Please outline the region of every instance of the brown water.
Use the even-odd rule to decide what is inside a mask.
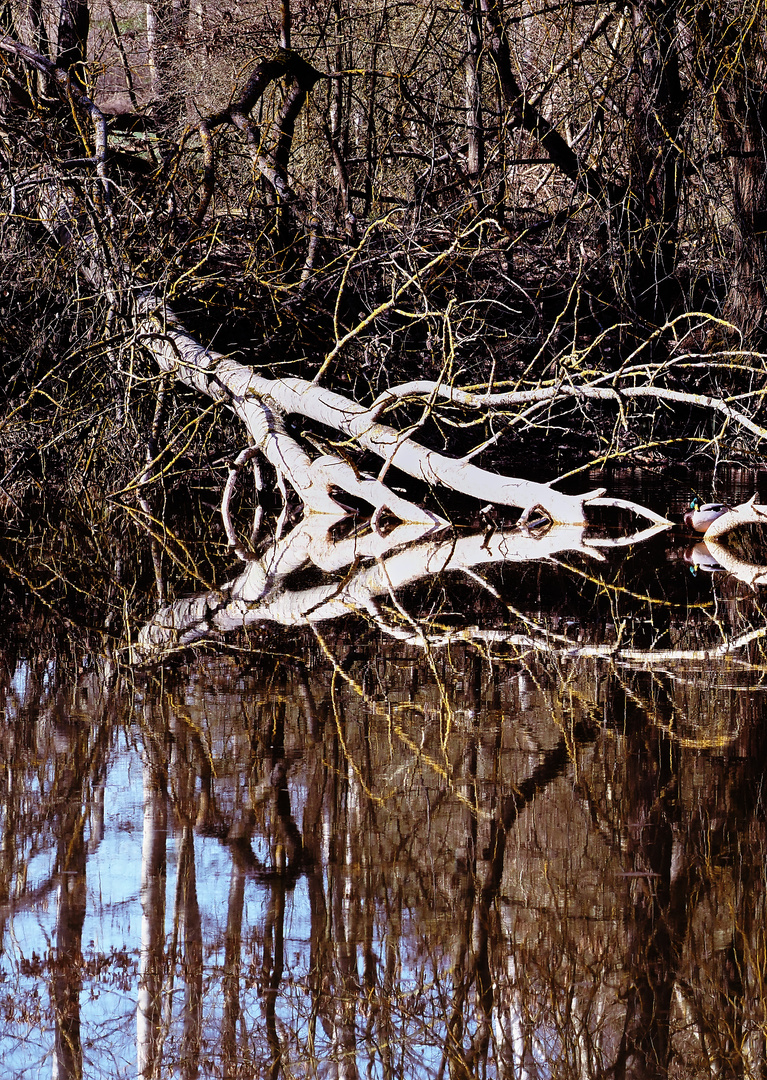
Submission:
[[[95,652],[73,663],[22,642],[2,665],[2,873],[0,877],[0,1077],[653,1077],[764,1076],[767,1069],[765,764],[767,757],[763,587],[741,580],[757,556],[690,571],[690,542],[668,533],[627,549],[592,548],[583,533],[541,537],[537,559],[513,531],[443,541],[427,536],[371,555],[357,537],[356,556],[301,529],[287,536],[275,560],[233,566],[229,585],[163,609],[119,663]]]

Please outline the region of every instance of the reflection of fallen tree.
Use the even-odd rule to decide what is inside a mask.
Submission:
[[[334,540],[332,533],[345,519],[312,513],[257,557],[246,559],[243,572],[224,586],[166,605],[143,627],[132,649],[133,660],[142,662],[206,639],[213,640],[256,624],[273,623],[285,626],[310,626],[352,615],[362,615],[390,637],[418,646],[443,647],[461,641],[514,649],[517,653],[538,652],[569,659],[591,658],[651,666],[733,659],[749,645],[767,636],[767,626],[752,627],[730,637],[721,629],[721,640],[695,648],[634,648],[617,625],[615,641],[599,644],[581,643],[506,605],[517,626],[447,625],[437,617],[407,612],[397,596],[404,588],[444,572],[458,572],[504,603],[494,586],[476,570],[490,564],[542,562],[575,552],[602,561],[601,548],[637,543],[662,530],[663,525],[612,540],[587,537],[582,527],[560,526],[537,532],[522,527],[460,536],[423,524],[400,524],[385,536],[371,529]],[[708,549],[720,568],[752,586],[767,583],[767,567],[747,562],[722,545],[709,540]],[[328,579],[302,587],[300,576],[314,567]]]
[[[725,545],[709,539],[706,544],[710,552],[722,569],[732,576],[754,588],[759,585],[767,585],[767,565],[747,561],[738,555]]]
[[[613,541],[584,539],[584,528],[560,525],[538,533],[522,528],[457,536],[422,525],[400,525],[385,536],[373,531],[333,540],[329,529],[343,520],[325,515],[308,515],[288,534],[277,540],[262,556],[248,560],[243,574],[220,588],[163,607],[141,631],[133,654],[140,661],[169,648],[184,647],[207,637],[215,637],[264,621],[293,626],[314,624],[352,614],[363,614],[388,633],[421,642],[428,638],[423,628],[403,610],[395,594],[405,586],[446,571],[461,571],[495,595],[495,589],[476,574],[474,567],[495,563],[526,562],[550,559],[564,552],[578,552],[597,559],[603,558],[596,546],[622,546],[627,537]],[[345,576],[304,588],[290,588],[290,579],[312,565],[330,576],[348,570]],[[380,613],[376,598],[388,596],[402,619],[398,626],[391,626]],[[660,525],[635,535],[635,541],[665,528]]]

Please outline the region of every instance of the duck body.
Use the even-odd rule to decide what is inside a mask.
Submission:
[[[684,516],[684,524],[689,528],[697,532],[705,533],[711,524],[720,517],[732,509],[728,504],[720,503],[710,503],[704,504],[697,495],[691,502],[689,508]]]

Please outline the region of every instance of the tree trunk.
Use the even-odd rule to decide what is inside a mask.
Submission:
[[[621,192],[613,189],[597,168],[584,166],[575,152],[556,128],[525,95],[516,77],[512,64],[511,49],[504,23],[502,0],[479,0],[485,21],[485,44],[494,63],[508,116],[510,126],[526,130],[536,138],[555,166],[575,184],[577,189],[583,191],[603,207],[619,199]]]
[[[684,102],[675,37],[677,0],[651,0],[635,9],[636,54],[637,80],[629,99],[628,117],[629,153],[629,175],[620,212],[622,219],[620,231],[627,257],[627,282],[634,310],[654,325],[665,323],[679,294],[674,279],[677,255],[679,199],[683,174],[682,155],[679,138]]]
[[[690,33],[695,35],[694,45],[697,79],[712,95],[724,159],[731,188],[733,232],[724,314],[747,340],[756,339],[764,333],[767,309],[767,191],[767,54],[765,50],[762,5],[746,0],[732,19],[706,1],[696,6]]]
[[[88,0],[60,0],[57,51],[57,64],[65,70],[69,71],[71,76],[81,88],[85,87],[84,72],[82,68],[87,58],[87,48],[90,20]]]
[[[174,61],[178,54],[178,45],[184,34],[185,17],[188,12],[188,3],[178,6],[171,0],[150,0],[146,6],[147,38],[147,55],[154,101],[154,114],[161,127],[171,128],[183,118],[185,95],[184,90],[174,72]]]
[[[767,61],[761,47],[755,55],[754,73],[740,74],[718,93],[719,112],[724,153],[727,157],[732,189],[734,225],[733,258],[725,314],[749,340],[765,329],[765,311],[767,304],[767,173]]]
[[[472,201],[476,214],[482,214],[484,198],[478,189],[484,168],[484,140],[482,102],[481,63],[481,51],[482,47],[480,13],[478,0],[464,0],[463,7],[464,21],[466,32],[466,54],[464,62],[465,97],[467,141],[467,171],[470,182],[475,189]]]

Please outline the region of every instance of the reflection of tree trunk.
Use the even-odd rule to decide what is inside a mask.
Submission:
[[[499,1080],[532,1080],[540,1075],[534,1051],[534,1037],[535,1025],[531,1018],[530,1002],[525,998],[524,975],[513,951],[513,942],[508,941],[505,956],[501,955],[496,974],[498,978],[495,1036]]]
[[[56,780],[57,798],[48,792],[54,806],[60,799],[63,809],[57,821],[58,835],[56,874],[58,881],[58,900],[56,924],[56,946],[51,965],[51,994],[55,1023],[54,1074],[61,1080],[78,1080],[83,1074],[83,1057],[80,1026],[80,998],[83,980],[82,934],[86,911],[86,865],[88,852],[97,846],[103,832],[103,801],[106,755],[109,744],[108,693],[99,695],[93,718],[94,728],[72,722],[69,726],[62,720],[58,733],[65,747],[56,758]],[[66,715],[69,707],[59,700],[54,709]],[[86,820],[90,821],[91,843],[85,844]],[[90,819],[84,808],[90,805]]]
[[[456,779],[456,788],[464,798],[463,807],[466,841],[466,847],[455,851],[459,874],[455,891],[456,923],[452,944],[451,968],[454,987],[449,1014],[446,1018],[448,1033],[445,1050],[451,1080],[470,1080],[471,1071],[464,1045],[464,1023],[467,999],[474,979],[474,972],[470,954],[470,944],[472,916],[476,909],[476,883],[475,867],[477,844],[477,816],[473,811],[476,768],[476,746],[472,744],[471,753],[464,755],[463,764],[466,775]]]
[[[573,750],[594,737],[591,729],[584,724],[575,722],[554,747],[542,754],[528,777],[516,785],[513,793],[502,797],[497,815],[483,836],[482,858],[478,865],[478,910],[475,916],[475,945],[481,965],[488,965],[477,972],[485,1016],[490,1017],[493,1007],[497,1015],[498,1056],[502,1064],[501,1075],[523,1077],[538,1075],[533,1050],[536,1033],[525,1009],[524,995],[518,992],[515,979],[519,966],[514,955],[515,942],[508,940],[504,943],[509,955],[505,958],[495,958],[491,975],[487,930],[493,920],[493,913],[504,872],[507,840],[514,824],[527,806],[556,779],[563,774],[573,759]],[[494,1001],[493,974],[504,988],[502,999]]]
[[[152,1080],[158,1073],[161,1053],[162,989],[164,966],[165,897],[166,887],[167,791],[167,775],[159,769],[153,768],[149,755],[149,751],[145,749],[144,772],[144,816],[142,854],[141,899],[142,914],[137,1013],[137,1072],[141,1080]]]
[[[678,796],[678,744],[647,732],[645,711],[638,712],[627,698],[624,711],[630,725],[629,738],[635,743],[626,756],[637,765],[627,772],[626,798],[629,827],[629,851],[633,854],[632,907],[627,910],[627,963],[630,985],[626,995],[626,1013],[621,1044],[614,1070],[615,1079],[643,1078],[660,1080],[667,1075],[670,1049],[669,1030],[672,997],[686,930],[689,871],[684,839],[676,824],[680,800]],[[619,715],[623,715],[622,703],[618,707]]]
[[[364,795],[359,779],[350,760],[347,764],[347,789],[346,820],[339,834],[339,840],[345,844],[344,857],[345,867],[335,875],[332,900],[333,939],[333,953],[338,980],[329,1011],[333,1060],[338,1063],[338,1075],[343,1080],[357,1080],[358,1073],[356,1061],[356,1032],[357,960],[356,953],[358,896],[354,881],[354,866],[359,864],[357,839],[360,835],[360,801]]]
[[[94,786],[92,793],[89,820],[90,825],[88,847],[89,852],[95,852],[104,838],[104,829],[105,823],[104,812],[105,784],[102,780]]]
[[[484,815],[476,820],[475,873],[479,902],[475,906],[472,925],[472,956],[476,977],[476,989],[479,1017],[477,1029],[473,1039],[469,1060],[469,1067],[474,1075],[486,1059],[490,1038],[493,995],[489,948],[489,929],[491,914],[497,895],[497,885],[493,885],[494,867],[493,863],[495,822]],[[500,725],[488,733],[478,730],[474,798],[475,806],[482,807],[494,789],[494,772],[500,745]],[[475,713],[482,716],[480,700],[475,700]],[[481,661],[476,657],[475,670],[481,672]]]
[[[747,696],[740,717],[740,735],[723,754],[717,767],[720,782],[709,782],[696,813],[698,827],[696,853],[701,852],[706,865],[699,888],[687,888],[700,902],[690,919],[690,947],[684,958],[692,969],[678,990],[686,1022],[695,1032],[712,1076],[726,1080],[767,1077],[767,1047],[763,1023],[764,1009],[765,848],[767,833],[764,812],[766,745],[762,707],[753,712]]]
[[[449,1025],[451,1047],[450,1075],[458,1080],[467,1080],[486,1068],[494,997],[489,952],[489,924],[497,891],[495,855],[495,836],[497,824],[491,817],[478,815],[475,808],[486,805],[486,796],[492,791],[501,728],[493,728],[487,735],[478,729],[472,744],[472,753],[463,759],[467,773],[462,785],[466,800],[467,862],[462,891],[461,935],[453,966],[456,989]],[[463,1015],[472,984],[475,988],[478,1018],[476,1031],[467,1050],[463,1044]],[[478,658],[475,662],[472,683],[474,712],[477,717],[483,714],[482,664]]]
[[[329,1044],[324,1054],[339,1080],[357,1080],[355,1006],[359,992],[356,961],[355,887],[352,880],[352,865],[357,859],[356,838],[359,834],[359,822],[355,820],[361,788],[350,762],[341,763],[338,759],[339,742],[335,744],[336,760],[325,776],[317,775],[318,782],[308,787],[315,795],[307,801],[304,819],[304,833],[311,858],[308,877],[312,920],[311,943],[311,974],[314,1015],[320,1019]],[[347,866],[338,865],[326,876],[330,893],[326,903],[322,867],[345,862]],[[326,771],[321,756],[317,754],[314,765],[318,773]],[[324,835],[329,844],[319,850],[316,841]],[[342,780],[344,764],[346,768],[346,781]],[[309,1036],[314,1043],[313,1028]]]
[[[56,1074],[59,1080],[78,1080],[82,1075],[82,1049],[80,1031],[80,995],[82,987],[82,935],[86,906],[86,845],[84,839],[84,819],[82,813],[82,783],[79,784],[79,799],[76,791],[70,793],[68,805],[60,824],[58,867],[60,879],[57,916],[55,965],[52,982],[52,992],[55,1020],[55,1050]]]
[[[223,984],[224,1008],[222,1026],[222,1052],[223,1080],[238,1080],[240,1059],[237,1042],[237,1027],[240,1016],[240,986],[242,922],[244,906],[245,874],[243,865],[237,851],[233,848],[227,914]]]
[[[392,895],[387,892],[387,912],[385,946],[385,963],[381,988],[381,1007],[377,1022],[378,1037],[385,1076],[394,1076],[397,1041],[396,1027],[392,1020],[392,1005],[396,999],[397,987],[397,976],[402,964],[400,945],[403,939],[401,914],[403,907],[402,885],[398,885]]]
[[[185,992],[183,1030],[180,1058],[181,1075],[193,1080],[199,1074],[199,1061],[202,1033],[202,996],[203,956],[201,922],[197,892],[194,853],[194,836],[191,824],[185,822],[182,832],[178,866],[178,889],[181,895],[180,909],[182,913],[184,928],[184,966]]]
[[[334,823],[329,820],[328,804],[332,801],[337,777],[336,771],[330,768],[318,743],[321,732],[321,708],[317,709],[311,700],[311,711],[306,717],[312,725],[306,753],[306,797],[302,822],[305,851],[308,865],[307,878],[311,928],[310,937],[309,982],[312,998],[311,1018],[309,1024],[309,1041],[314,1046],[317,1018],[322,1016],[323,1001],[330,970],[327,905],[324,884],[324,876],[328,861],[324,838],[330,839]],[[309,692],[308,684],[304,691],[304,698]]]
[[[277,1080],[282,1070],[282,1049],[276,1025],[276,1004],[284,966],[285,871],[288,864],[289,836],[298,832],[292,820],[286,774],[284,736],[285,732],[285,701],[284,696],[273,708],[271,731],[271,751],[272,817],[275,829],[272,838],[272,863],[275,874],[264,930],[264,948],[262,966],[262,979],[267,1041],[270,1053],[269,1074],[270,1080]]]
[[[263,992],[267,1039],[270,1053],[269,1076],[271,1080],[278,1080],[282,1067],[282,1048],[277,1030],[276,1017],[276,1004],[284,966],[284,927],[285,905],[285,878],[278,877],[273,882],[269,907],[264,929],[264,950],[262,971],[264,988]]]

